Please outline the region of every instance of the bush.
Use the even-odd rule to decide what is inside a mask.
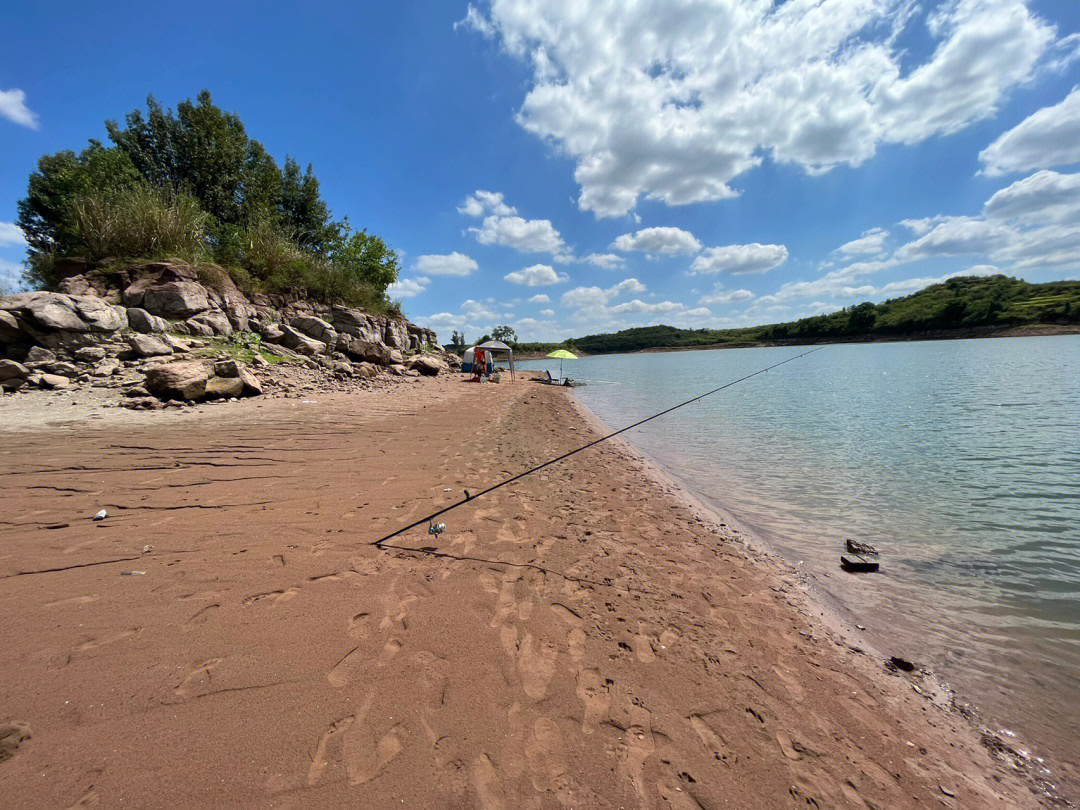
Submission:
[[[208,218],[195,201],[183,195],[174,195],[142,184],[110,198],[94,194],[76,196],[71,202],[72,239],[81,249],[77,253],[92,261],[107,257],[152,258],[174,256],[193,262],[201,261],[205,254],[206,225]]]

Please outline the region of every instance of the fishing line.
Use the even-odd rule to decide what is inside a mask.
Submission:
[[[470,494],[467,490],[464,498],[432,513],[374,541],[370,545],[380,548],[387,541],[431,521],[440,516],[460,506],[470,502],[532,474],[660,417],[783,365],[811,354],[824,348],[820,346],[805,352],[793,356],[732,381],[661,411],[587,443],[493,485],[474,494]],[[420,551],[423,549],[409,549],[413,551]]]

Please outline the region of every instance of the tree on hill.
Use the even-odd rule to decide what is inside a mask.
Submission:
[[[242,289],[297,294],[381,308],[389,306],[384,292],[398,275],[397,256],[381,238],[365,230],[354,231],[346,220],[334,221],[310,164],[305,170],[290,156],[281,168],[260,142],[249,137],[238,115],[219,109],[205,89],[194,100],[184,100],[168,111],[150,96],[145,109],[129,112],[122,123],[106,121],[111,147],[94,140],[79,154],[69,151],[43,156],[29,179],[27,195],[18,205],[18,222],[29,242],[27,281],[35,287],[55,286],[54,257],[83,255],[93,260],[159,258],[170,255],[196,262],[209,259],[224,265]]]

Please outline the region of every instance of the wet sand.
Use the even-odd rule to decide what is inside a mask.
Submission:
[[[893,674],[830,625],[784,567],[709,520],[625,445],[604,444],[445,515],[446,532],[434,540],[421,529],[392,542],[403,547],[438,546],[444,557],[371,547],[371,541],[460,497],[587,441],[596,429],[561,390],[530,384],[476,386],[453,379],[422,380],[390,391],[236,403],[211,410],[139,415],[113,408],[89,423],[69,404],[45,430],[4,402],[0,489],[0,725],[19,723],[30,733],[0,764],[4,807],[642,807],[1036,807],[1040,800],[1003,760],[992,756],[968,723],[915,691],[911,676]]]

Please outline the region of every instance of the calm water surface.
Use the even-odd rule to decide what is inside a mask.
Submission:
[[[928,665],[979,706],[990,725],[1014,730],[1023,743],[1059,762],[1080,763],[1080,336],[831,346],[637,429],[625,437],[689,484],[700,495],[728,511],[804,570],[853,614],[879,648]],[[590,357],[566,364],[566,373],[590,383],[576,393],[604,422],[615,428],[801,351],[793,347]],[[843,536],[867,540],[884,552],[882,574],[856,577],[838,571],[838,557]]]

